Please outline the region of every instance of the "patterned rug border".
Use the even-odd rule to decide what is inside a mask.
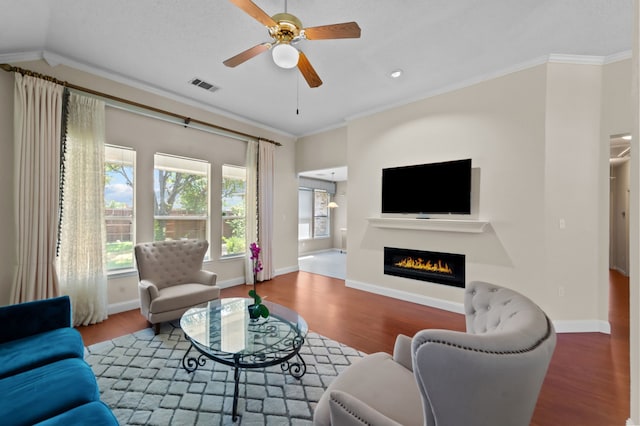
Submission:
[[[310,331],[300,352],[307,366],[307,373],[299,380],[292,377],[278,365],[262,369],[241,370],[237,421],[233,422],[231,417],[234,386],[232,368],[209,360],[195,372],[189,373],[182,368],[182,358],[190,345],[180,328],[170,324],[163,324],[159,334],[155,336],[152,329],[146,329],[111,340],[88,346],[85,351],[85,358],[96,375],[102,399],[113,411],[121,425],[311,425],[314,408],[326,388],[342,370],[365,354],[339,342]]]

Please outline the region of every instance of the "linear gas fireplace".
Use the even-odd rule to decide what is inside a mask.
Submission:
[[[386,247],[384,249],[384,274],[449,285],[462,288],[465,288],[465,256],[460,254],[455,254]]]

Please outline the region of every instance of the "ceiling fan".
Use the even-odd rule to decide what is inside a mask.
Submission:
[[[269,16],[251,0],[229,0],[259,22],[266,26],[273,40],[256,45],[224,61],[224,66],[235,67],[265,51],[272,50],[273,61],[281,68],[292,68],[297,66],[310,87],[315,88],[323,83],[303,52],[293,46],[304,39],[311,40],[352,38],[360,38],[361,30],[356,22],[350,22],[305,28],[297,17],[286,12],[286,0],[285,1],[285,12]]]

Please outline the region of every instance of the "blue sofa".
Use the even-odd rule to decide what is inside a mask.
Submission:
[[[67,296],[0,307],[0,425],[118,425],[118,421],[108,407],[100,401],[97,381],[90,367],[84,360],[84,346],[80,333],[72,327],[70,300]]]

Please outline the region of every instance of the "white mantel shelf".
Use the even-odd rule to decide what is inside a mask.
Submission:
[[[419,230],[428,231],[456,232],[471,233],[483,233],[489,222],[477,220],[439,219],[396,218],[369,217],[368,220],[370,226],[378,228],[401,229]]]

